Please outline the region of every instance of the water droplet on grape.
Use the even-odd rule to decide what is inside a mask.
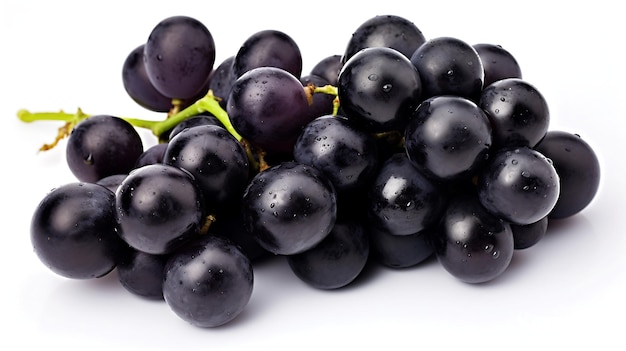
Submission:
[[[492,253],[492,258],[495,259],[499,258],[500,252],[497,250]]]
[[[518,163],[519,162],[515,159],[514,159],[510,162],[514,165],[517,165]]]
[[[374,74],[370,74],[368,77],[369,80],[372,81],[376,81],[378,79],[378,75]]]
[[[529,178],[530,177],[530,173],[527,171],[522,171],[521,174],[521,176],[525,178]]]
[[[383,92],[388,93],[392,90],[393,86],[392,84],[384,84],[382,87]]]
[[[506,100],[503,96],[502,98],[501,96],[500,101],[504,102]]]

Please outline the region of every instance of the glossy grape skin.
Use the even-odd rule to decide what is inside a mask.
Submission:
[[[352,35],[348,43],[342,58],[343,63],[347,62],[352,56],[364,48],[377,47],[387,47],[396,50],[409,59],[417,48],[423,44],[426,40],[420,29],[413,23],[407,19],[396,15],[378,15],[367,20],[360,25]]]
[[[344,65],[340,73],[338,81],[338,96],[345,116],[373,132],[380,132],[403,129],[407,122],[412,112],[419,104],[422,90],[421,80],[417,70],[406,57],[396,50],[384,47],[363,49],[351,57]]]
[[[165,265],[169,257],[168,255],[158,255],[150,254],[134,249],[130,249],[128,253],[119,263],[116,269],[119,281],[124,288],[131,293],[144,298],[154,300],[163,300],[163,285]]]
[[[356,127],[347,118],[340,116],[327,115],[319,117],[307,124],[297,140],[294,147],[293,156],[295,161],[313,166],[322,172],[333,184],[338,193],[346,192],[361,188],[370,182],[374,177],[378,169],[378,154],[376,141],[370,134]]]
[[[506,78],[493,83],[483,89],[478,104],[486,113],[490,120],[492,126],[493,142],[495,148],[522,146],[533,147],[544,137],[548,130],[550,122],[550,114],[547,102],[543,96],[533,85],[519,78]]]
[[[368,202],[368,218],[372,226],[394,235],[410,235],[429,227],[439,216],[445,203],[445,197],[443,192],[437,185],[414,166],[403,152],[392,156],[384,163],[370,186]]]
[[[469,178],[484,164],[490,150],[492,141],[492,132],[488,117],[476,104],[466,98],[455,96],[437,96],[426,100],[417,109],[405,129],[405,148],[408,156],[415,166],[422,170],[430,177],[438,181],[453,182]]]
[[[191,174],[201,190],[207,211],[214,213],[227,211],[232,208],[234,204],[238,204],[249,179],[250,168],[245,148],[227,131],[221,127],[213,125],[202,125],[185,129],[179,133],[169,142],[164,155],[164,164],[184,169]]]
[[[101,185],[112,191],[114,194],[119,186],[123,181],[126,178],[127,174],[116,174],[114,175],[108,176],[101,179],[94,184],[96,184]]]
[[[527,147],[505,149],[498,151],[479,174],[477,186],[480,202],[488,211],[505,220],[520,225],[527,225],[538,221],[549,214],[555,205],[559,196],[560,190],[559,177],[551,161],[540,153]]]
[[[485,87],[498,80],[508,78],[522,78],[521,68],[515,57],[508,51],[499,45],[484,43],[473,44],[473,47],[477,52],[482,62],[484,73],[484,81],[483,86]]]
[[[343,65],[342,60],[342,55],[332,55],[324,58],[314,65],[309,74],[321,77],[328,81],[328,83],[334,86],[337,85],[339,73]]]
[[[510,264],[514,250],[514,242],[512,230],[509,224],[484,209],[474,194],[463,194],[451,199],[442,217],[442,223],[439,229],[433,234],[433,243],[438,260],[447,272],[462,281],[469,283],[482,283],[493,280],[502,274]]]
[[[295,78],[299,79],[302,73],[302,54],[296,42],[287,34],[278,30],[263,30],[253,34],[246,39],[234,57],[233,68],[234,75],[238,78],[250,70],[261,67],[274,67],[282,69],[292,74]]]
[[[212,70],[215,59],[215,42],[210,32],[201,22],[194,18],[186,16],[172,16],[161,21],[151,31],[144,47],[144,62],[148,77],[153,86],[162,94],[170,98],[187,99],[195,97],[200,90],[204,88]]]
[[[115,268],[118,262],[122,251],[126,245],[119,236],[115,215],[115,194],[104,186],[88,183],[76,182],[66,184],[54,189],[45,196],[36,208],[33,214],[30,227],[30,237],[34,251],[40,260],[53,272],[64,277],[74,279],[87,279],[105,276]]]
[[[249,302],[253,291],[254,277],[253,268],[249,259],[233,244],[227,240],[210,235],[206,235],[193,242],[172,254],[165,267],[165,276],[163,284],[164,299],[173,312],[188,323],[201,328],[211,328],[221,326],[235,319],[242,312]]]
[[[479,55],[473,47],[460,39],[451,37],[439,37],[428,40],[413,53],[410,59],[417,69],[422,81],[423,99],[443,95],[453,95],[467,98],[473,101],[478,101],[484,82],[484,70]]]
[[[560,219],[570,217],[580,212],[588,206],[595,197],[599,188],[601,176],[600,162],[594,150],[589,143],[576,134],[559,130],[547,131],[546,137],[534,148],[552,161],[560,180],[560,194],[555,206],[549,214],[549,218]]]
[[[140,136],[131,124],[120,118],[108,115],[95,115],[81,121],[73,128],[66,145],[66,158],[69,169],[79,181],[93,183],[109,175],[128,173],[134,166],[137,159],[143,151],[143,144]]]
[[[425,261],[434,255],[434,248],[431,242],[429,229],[406,235],[396,235],[371,226],[369,232],[371,257],[382,265],[396,269],[406,268],[415,266]]]
[[[514,243],[514,249],[519,250],[526,249],[533,246],[539,242],[546,234],[549,222],[548,215],[537,222],[525,225],[510,224],[513,233]]]
[[[265,257],[269,256],[269,252],[262,247],[250,234],[247,230],[243,215],[243,210],[241,204],[239,206],[225,213],[220,213],[219,217],[211,225],[209,229],[208,234],[226,239],[238,246],[241,251],[253,262],[257,261]]]
[[[124,62],[122,70],[122,80],[124,88],[128,95],[139,105],[149,110],[157,112],[168,112],[172,106],[172,99],[160,93],[151,83],[146,72],[144,61],[144,43],[131,51]]]
[[[305,125],[310,121],[308,111],[308,101],[301,82],[291,74],[279,68],[271,67],[261,67],[250,70],[240,77],[234,84],[228,101],[227,112],[235,129],[248,141],[254,145],[263,149],[268,152],[285,153],[291,153],[296,139]]]
[[[117,189],[116,196],[117,220],[121,228],[120,236],[133,248],[151,254],[166,254],[181,246],[195,236],[205,220],[205,209],[201,191],[192,176],[187,172],[175,167],[163,164],[152,164],[133,170]]]
[[[314,167],[291,161],[282,163],[257,174],[251,181],[243,196],[243,214],[247,230],[263,248],[275,254],[282,255],[292,255],[308,250],[324,239],[332,229],[337,217],[336,193],[331,183]]]
[[[299,254],[287,256],[287,261],[292,272],[301,280],[312,287],[329,290],[342,288],[355,280],[363,270],[368,260],[370,248],[368,234],[362,221],[353,220],[338,220],[329,234],[317,245]]]

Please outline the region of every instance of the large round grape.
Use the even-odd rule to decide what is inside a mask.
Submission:
[[[460,39],[452,37],[439,37],[428,40],[415,51],[410,59],[419,72],[423,87],[423,97],[427,98],[442,95],[454,95],[464,97],[476,101],[480,94],[484,84],[484,71],[480,57],[473,47]]]
[[[442,217],[442,223],[439,230],[433,234],[433,243],[438,260],[446,271],[460,280],[469,283],[483,283],[494,279],[501,275],[510,264],[514,250],[514,240],[512,231],[509,224],[484,209],[474,194],[470,195],[462,194],[451,199],[445,212]]]
[[[119,237],[115,214],[115,195],[107,188],[100,185],[88,183],[70,183],[54,189],[44,197],[35,210],[31,221],[30,236],[34,251],[42,262],[55,273],[68,278],[77,279],[97,278],[106,275],[115,268],[126,245]]]
[[[260,67],[248,71],[236,80],[233,86],[228,100],[227,111],[234,127],[244,139],[269,152],[290,153],[296,140],[302,129],[310,120],[308,101],[301,82],[290,73],[282,69],[274,67]]]
[[[250,261],[240,250],[237,246],[226,240],[210,235],[206,235],[173,254],[166,264],[163,285],[163,293],[165,301],[172,311],[182,319],[197,327],[209,328],[221,326],[235,319],[246,307],[252,295],[254,279],[253,268]]]
[[[203,23],[194,18],[186,16],[172,16],[161,21],[151,31],[144,48],[144,59],[147,75],[154,87],[162,94],[170,98],[187,99],[195,97],[205,86],[213,68],[216,53],[214,40],[210,32]]]
[[[488,117],[476,104],[465,98],[457,96],[437,96],[426,100],[418,108],[409,122],[405,130],[405,148],[408,156],[414,165],[436,180],[450,182],[469,178],[484,164],[492,143],[492,132]]]
[[[273,67],[280,68],[290,73],[299,80],[302,70],[302,55],[296,42],[287,34],[278,30],[263,30],[253,34],[246,39],[234,57],[233,70],[235,77],[240,77],[245,73],[250,70],[261,67]]]
[[[338,95],[342,109],[348,118],[375,132],[380,132],[403,129],[407,122],[413,110],[419,105],[422,89],[420,75],[409,59],[394,49],[383,47],[376,47],[363,49],[354,55],[344,64],[338,79]]]
[[[594,150],[588,142],[576,134],[558,130],[548,132],[543,140],[537,145],[535,149],[551,160],[560,179],[560,195],[554,207],[548,216],[552,218],[565,218],[577,214],[589,205],[598,191],[600,183],[601,173],[599,160]]]
[[[205,217],[205,209],[201,191],[190,173],[179,168],[163,164],[152,164],[133,170],[119,186],[116,193],[117,220],[121,228],[120,236],[131,246],[136,249],[151,254],[166,254],[171,252],[182,245],[193,237],[204,223]]]
[[[490,160],[478,176],[478,191],[480,202],[488,211],[505,220],[518,225],[525,225],[537,222],[550,213],[556,204],[560,191],[560,184],[559,177],[551,161],[538,151],[525,147],[499,150]]]
[[[107,176],[118,174],[126,174],[134,167],[137,160],[144,150],[141,137],[131,124],[120,118],[108,115],[96,115],[79,122],[73,129],[67,141],[66,150],[66,161],[70,170],[80,181],[93,183]]]
[[[314,167],[291,161],[279,164],[259,173],[252,179],[243,196],[243,215],[247,230],[263,248],[275,254],[286,255],[296,254],[309,249],[324,239],[330,232],[335,224],[337,213],[336,193],[332,184]]]
[[[172,107],[172,99],[160,93],[153,85],[148,77],[144,62],[144,51],[145,43],[137,47],[130,52],[123,64],[122,73],[122,81],[125,90],[132,100],[141,106],[149,110],[159,112],[168,112]]]
[[[496,81],[507,78],[522,78],[521,68],[515,57],[508,51],[502,47],[503,46],[487,43],[481,43],[477,44],[474,44],[473,47],[480,57],[484,72],[484,87],[485,87]]]

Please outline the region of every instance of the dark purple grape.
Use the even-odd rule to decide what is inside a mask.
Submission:
[[[396,15],[378,15],[362,23],[351,36],[344,54],[342,58],[343,63],[347,62],[352,56],[364,48],[379,47],[388,47],[396,50],[409,59],[417,48],[423,44],[426,40],[420,29],[413,23],[407,19]]]
[[[208,234],[226,239],[238,246],[245,255],[253,262],[267,256],[269,252],[262,247],[250,234],[246,228],[241,205],[232,210],[221,214],[211,225]]]
[[[338,79],[338,95],[341,105],[346,117],[362,125],[370,131],[379,132],[394,130],[400,130],[404,128],[412,112],[420,102],[422,87],[418,71],[406,57],[396,50],[384,47],[377,47],[363,49],[354,55],[344,64]]]
[[[214,69],[209,78],[208,88],[212,91],[214,96],[220,99],[219,104],[225,109],[227,105],[227,100],[231,89],[237,77],[233,71],[234,56],[230,56],[223,61],[216,69]]]
[[[247,38],[234,57],[233,70],[236,77],[240,77],[245,73],[253,69],[261,67],[274,67],[282,69],[290,73],[299,80],[302,72],[302,54],[297,44],[292,37],[281,31],[275,30],[264,30],[255,33]]]
[[[308,119],[311,120],[324,115],[328,115],[332,114],[333,110],[333,102],[335,98],[333,95],[321,93],[314,93],[312,97],[312,101],[309,105],[308,111],[309,115]],[[328,81],[321,77],[312,75],[309,75],[299,78],[304,88],[310,84],[316,87],[322,87],[330,84]]]
[[[246,307],[252,295],[254,280],[253,268],[248,258],[233,244],[227,240],[209,235],[205,235],[172,254],[165,267],[165,278],[163,284],[163,292],[165,301],[174,313],[187,322],[197,327],[208,328],[221,326],[235,319]]]
[[[208,114],[203,114],[201,115],[196,115],[184,120],[176,125],[171,131],[169,135],[170,140],[176,135],[183,130],[187,128],[204,125],[213,125],[223,127],[225,126],[215,116]]]
[[[369,221],[374,227],[394,235],[408,235],[416,233],[428,227],[436,221],[443,209],[445,198],[443,191],[413,165],[404,153],[394,155],[385,162],[370,186],[368,202],[368,213]]]
[[[66,159],[70,170],[79,181],[94,183],[107,176],[117,174],[126,174],[133,168],[138,158],[144,150],[141,137],[132,125],[123,119],[108,115],[95,115],[81,121],[73,128],[66,145]]]
[[[250,170],[245,149],[228,131],[221,127],[213,125],[202,125],[185,129],[170,140],[164,155],[164,164],[183,169],[190,173],[201,190],[205,208],[212,213],[229,211],[234,205],[238,203],[248,183]]]
[[[601,174],[599,159],[590,144],[576,134],[557,130],[549,131],[542,141],[534,148],[551,160],[560,179],[560,194],[555,206],[549,214],[549,218],[560,219],[569,217],[578,213],[588,206],[594,198],[598,191],[600,182]]]
[[[116,193],[117,221],[121,228],[120,236],[133,248],[151,254],[166,254],[181,246],[195,236],[204,223],[205,217],[205,209],[201,191],[190,174],[182,169],[163,164],[152,164],[133,170],[120,185]]]
[[[203,23],[194,18],[186,16],[172,16],[161,21],[151,31],[144,48],[144,62],[148,77],[153,86],[162,94],[170,98],[187,99],[195,97],[206,85],[215,61],[215,44],[212,35]]]
[[[363,270],[368,260],[369,254],[369,237],[362,221],[353,219],[351,220],[338,220],[331,231],[322,241],[312,248],[298,254],[287,256],[287,261],[293,273],[301,280],[312,287],[329,290],[341,288],[353,282]]]
[[[560,192],[559,177],[551,161],[542,154],[527,147],[500,150],[493,156],[483,170],[478,174],[478,192],[481,204],[489,211],[495,215],[507,221],[520,225],[530,224],[538,221],[549,214],[556,204]]]
[[[480,95],[484,82],[484,71],[479,55],[473,47],[460,39],[449,37],[441,37],[428,40],[413,53],[410,59],[417,69],[421,78],[423,91],[423,99],[442,95],[454,95],[477,101]]]
[[[430,240],[430,232],[426,230],[407,235],[398,235],[392,234],[384,230],[373,227],[369,230],[371,257],[382,265],[396,269],[412,267],[421,263],[433,256],[434,250],[433,246]]]
[[[549,220],[547,216],[534,223],[524,225],[510,224],[513,235],[514,241],[514,249],[519,250],[528,248],[538,243],[546,234]]]
[[[491,128],[488,117],[476,104],[466,98],[455,96],[438,96],[427,99],[419,106],[405,129],[405,147],[408,157],[415,165],[429,176],[440,181],[449,182],[469,179],[484,164],[491,146]]]
[[[46,195],[36,208],[32,217],[30,229],[30,238],[35,252],[38,257],[51,271],[66,278],[79,279],[97,278],[106,275],[115,268],[126,245],[119,237],[115,214],[115,194],[104,186],[88,183],[70,183],[54,189]]]
[[[238,79],[233,86],[228,102],[227,111],[233,125],[242,137],[254,145],[270,152],[291,153],[296,139],[305,125],[310,121],[308,111],[309,105],[301,82],[291,74],[283,69],[272,67],[260,67],[248,71]]]
[[[94,184],[96,184],[104,186],[110,190],[115,193],[117,189],[122,182],[127,176],[127,174],[117,174],[109,176],[108,176],[101,179]]]
[[[131,51],[124,62],[122,70],[122,81],[126,92],[137,104],[149,110],[157,112],[168,112],[172,107],[172,99],[160,93],[151,83],[146,72],[144,61],[144,43]]]
[[[152,300],[163,300],[163,285],[165,264],[170,256],[164,255],[155,255],[132,249],[130,249],[128,254],[121,260],[117,266],[118,280],[125,289],[135,295]]]
[[[328,81],[328,84],[335,86],[337,85],[339,73],[343,64],[342,61],[342,55],[332,55],[324,58],[314,65],[310,72],[311,75],[318,76],[323,78]]]
[[[324,239],[332,229],[337,215],[336,194],[332,184],[314,167],[294,162],[284,162],[259,173],[252,179],[243,196],[243,212],[247,230],[265,249],[275,254],[284,255],[296,254],[307,250],[314,246]]]
[[[508,51],[501,46],[487,43],[474,44],[473,47],[477,52],[481,60],[484,72],[484,87],[485,87],[498,80],[508,78],[522,78],[521,68],[514,56]]]
[[[164,155],[168,144],[166,143],[158,143],[151,146],[144,151],[138,158],[133,168],[139,168],[146,165],[153,164],[158,164],[163,162]]]
[[[341,193],[365,187],[375,176],[378,168],[378,155],[376,142],[371,135],[356,127],[347,119],[341,116],[326,115],[319,117],[307,124],[297,140],[294,147],[293,156],[295,161],[313,166],[322,172],[333,184],[337,193]]]
[[[512,231],[509,224],[484,209],[474,194],[470,195],[459,195],[450,200],[447,208],[442,217],[441,227],[433,234],[433,243],[438,260],[449,273],[462,281],[469,283],[481,283],[493,280],[502,274],[510,264],[514,250],[514,241]]]
[[[485,87],[481,95],[478,105],[485,111],[491,122],[494,147],[498,148],[522,146],[534,147],[545,135],[548,130],[550,121],[550,115],[547,102],[541,93],[531,84],[518,78],[505,78]]]

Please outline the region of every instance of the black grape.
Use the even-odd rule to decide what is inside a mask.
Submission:
[[[144,48],[144,61],[149,80],[160,93],[168,97],[185,100],[195,97],[205,86],[212,71],[216,53],[214,40],[209,30],[199,20],[186,16],[172,16],[161,21],[151,31]]]
[[[333,186],[316,168],[295,162],[284,162],[259,173],[252,179],[243,196],[243,212],[247,230],[265,249],[275,254],[286,255],[296,254],[307,250],[314,246],[324,239],[332,229],[335,223],[337,215],[336,193]]]
[[[234,84],[228,101],[227,112],[235,129],[248,141],[268,152],[291,153],[296,139],[305,125],[310,121],[308,111],[309,105],[301,81],[283,69],[272,67],[261,67],[250,70],[240,77]]]
[[[144,63],[144,43],[131,51],[124,62],[122,70],[122,79],[123,85],[128,95],[139,105],[149,110],[157,112],[168,112],[172,107],[172,99],[160,93],[149,80]]]
[[[306,125],[296,142],[293,153],[294,160],[304,164],[312,165],[322,172],[333,184],[337,192],[341,193],[354,190],[363,187],[373,179],[378,169],[378,154],[376,141],[371,135],[356,127],[345,117],[339,116],[326,115],[315,119]]]
[[[350,220],[338,220],[331,231],[322,241],[312,248],[298,254],[287,256],[287,261],[292,271],[300,279],[309,285],[319,289],[336,289],[346,286],[355,280],[363,270],[369,258],[369,237],[362,221],[352,219]]]
[[[491,128],[488,117],[475,103],[463,97],[447,95],[429,98],[418,107],[407,126],[405,130],[405,147],[408,157],[415,165],[429,176],[438,181],[451,182],[470,178],[486,161],[492,143]]]
[[[460,194],[451,199],[442,217],[441,227],[433,233],[433,243],[438,260],[446,271],[460,280],[469,283],[483,283],[494,279],[502,274],[510,264],[514,250],[514,241],[512,231],[509,224],[484,209],[474,194]]]
[[[96,184],[104,186],[110,190],[115,193],[117,189],[124,179],[126,178],[127,174],[114,174],[116,175],[111,175],[103,178],[99,180],[94,184]]]
[[[498,80],[508,78],[522,78],[521,68],[515,57],[501,46],[487,43],[474,44],[473,47],[477,52],[482,62],[484,73],[484,87],[485,87]]]
[[[172,254],[166,265],[163,286],[164,299],[173,312],[182,319],[195,326],[205,328],[217,327],[225,324],[238,317],[247,305],[252,295],[254,279],[253,268],[248,258],[233,244],[227,240],[209,235],[205,235]]]
[[[381,132],[393,130],[400,130],[404,128],[412,112],[420,102],[422,87],[418,71],[406,57],[394,49],[383,47],[376,47],[363,49],[351,57],[344,65],[340,73],[338,81],[338,96],[345,116],[373,132]]]
[[[422,81],[424,98],[443,95],[454,95],[477,101],[480,95],[484,82],[484,70],[479,55],[473,47],[460,39],[451,37],[440,37],[428,40],[415,51],[410,58],[412,63],[416,66]]]
[[[549,218],[560,219],[570,217],[578,213],[588,206],[598,192],[601,176],[599,159],[594,150],[589,143],[576,134],[558,130],[548,132],[544,139],[534,148],[551,160],[559,176],[560,188],[560,194],[555,206],[549,214]]]
[[[264,67],[274,67],[282,69],[290,73],[299,80],[302,72],[302,54],[297,44],[292,37],[281,31],[275,30],[264,30],[255,33],[245,40],[235,56],[233,64],[233,72],[236,77],[240,77],[245,73],[255,68]]]
[[[120,118],[108,115],[95,115],[81,121],[73,128],[66,145],[66,160],[71,171],[79,181],[88,182],[95,182],[109,175],[128,173],[134,166],[138,158],[144,150],[141,138],[137,131],[131,124]]]
[[[410,235],[429,227],[439,216],[445,203],[445,197],[443,191],[412,164],[404,152],[392,156],[382,165],[380,170],[370,186],[368,202],[368,210],[369,222],[375,227],[394,235]]]
[[[167,145],[167,143],[158,143],[151,146],[144,151],[137,159],[135,163],[134,168],[139,168],[146,165],[162,163]]]
[[[212,213],[229,211],[238,203],[248,183],[250,168],[246,152],[243,146],[229,133],[224,128],[213,125],[202,125],[184,129],[173,138],[169,142],[164,155],[164,164],[183,169],[187,171],[194,177],[194,181],[200,189],[206,210]]]
[[[339,73],[343,64],[342,61],[342,55],[332,55],[324,58],[314,65],[309,74],[321,77],[328,81],[328,83],[334,86],[337,85]]]
[[[491,122],[493,143],[495,148],[522,146],[534,147],[547,133],[550,121],[550,115],[547,102],[543,96],[533,85],[519,78],[505,78],[491,84],[483,89],[478,104],[486,113]]]
[[[51,270],[57,274],[67,278],[78,279],[85,279],[102,277],[110,272],[115,268],[126,245],[119,237],[115,214],[115,195],[107,188],[100,185],[88,183],[70,183],[54,189],[46,195],[36,208],[32,217],[30,229],[30,236],[34,251],[42,262]]]
[[[332,114],[333,110],[333,101],[335,97],[333,95],[321,93],[314,93],[310,104],[308,110],[309,115],[306,119],[311,120],[324,115],[328,115]],[[322,87],[330,84],[327,80],[321,77],[313,75],[309,75],[299,78],[304,88],[310,84],[311,84],[315,87]]]
[[[549,218],[547,216],[534,223],[524,225],[510,224],[513,235],[514,241],[514,249],[519,250],[526,249],[533,246],[539,242],[546,234],[549,222]]]
[[[205,209],[201,191],[192,176],[184,170],[164,164],[152,164],[133,170],[117,189],[116,195],[117,221],[121,228],[120,236],[133,248],[151,254],[166,254],[181,246],[195,236],[204,223],[205,217]]]
[[[243,210],[241,204],[229,212],[220,214],[216,221],[211,224],[208,234],[226,239],[238,246],[243,253],[252,261],[257,261],[267,256],[269,252],[262,247],[250,234],[247,230],[243,216]]]
[[[234,73],[233,67],[234,61],[234,56],[230,56],[220,63],[216,69],[214,69],[209,78],[208,88],[212,91],[214,96],[220,99],[219,104],[225,109],[227,105],[227,100],[231,89],[237,77]]]
[[[431,234],[428,230],[424,230],[408,235],[396,235],[375,227],[371,227],[369,231],[371,257],[382,265],[396,269],[412,267],[423,262],[434,255],[434,249],[430,238]]]
[[[364,48],[377,47],[387,47],[396,50],[409,59],[417,48],[423,44],[426,40],[420,29],[413,23],[407,19],[399,16],[391,15],[380,15],[369,19],[361,24],[352,35],[348,43],[342,58],[343,63],[347,62],[352,56]]]
[[[560,190],[559,177],[551,161],[539,152],[527,147],[504,149],[494,154],[485,167],[478,175],[478,192],[481,204],[489,211],[499,217],[512,223],[523,225],[530,224],[538,221],[549,214],[554,207],[559,196]]]
[[[131,248],[124,258],[120,260],[116,270],[118,274],[118,280],[125,289],[133,294],[147,299],[156,300],[163,300],[163,289],[164,271],[165,265],[169,257],[168,255],[156,255],[147,253]]]

